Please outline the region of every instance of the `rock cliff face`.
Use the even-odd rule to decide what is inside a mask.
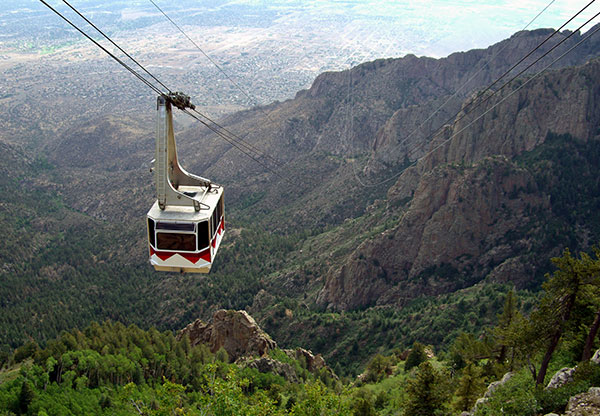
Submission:
[[[381,131],[378,139],[376,151],[385,155],[385,160],[398,162],[409,156],[413,160],[429,153],[451,137],[450,142],[426,157],[422,167],[426,169],[444,162],[474,162],[488,155],[499,154],[511,157],[525,150],[530,150],[542,142],[549,131],[557,133],[568,133],[585,140],[597,135],[596,127],[600,118],[598,113],[599,99],[597,76],[598,72],[598,61],[593,61],[579,67],[546,73],[535,79],[529,80],[525,78],[512,88],[508,88],[490,98],[490,92],[483,98],[466,100],[454,123],[450,127],[427,142],[416,137],[407,137],[412,130],[405,123],[414,123],[420,117],[411,115],[409,110],[405,110],[391,118]],[[442,123],[436,121],[438,114],[427,124],[438,126]],[[431,132],[436,130],[423,126],[419,131]],[[425,109],[425,114],[431,114]]]
[[[243,362],[238,361],[238,364],[243,364],[247,367],[256,369],[262,373],[271,373],[279,375],[285,378],[288,382],[295,383],[299,382],[298,376],[293,368],[290,364],[281,362],[267,356],[256,359],[253,359]]]
[[[217,352],[220,348],[224,348],[232,362],[244,356],[264,356],[278,345],[258,325],[252,317],[244,311],[219,310],[213,314],[212,323],[205,323],[198,319],[181,330],[177,337],[189,336],[192,346],[201,343],[207,344],[212,352]]]
[[[525,267],[511,267],[504,260],[518,255],[529,245],[526,236],[516,241],[507,241],[506,234],[517,232],[521,224],[529,222],[530,210],[545,210],[548,206],[547,200],[536,193],[536,186],[530,174],[502,157],[486,158],[472,167],[456,165],[441,166],[422,176],[409,206],[396,227],[361,245],[339,272],[330,275],[318,299],[322,304],[338,309],[349,309],[382,303],[399,302],[424,294],[432,295],[470,285],[494,271],[498,280],[511,280],[526,279]],[[392,194],[390,204],[395,201]]]
[[[434,295],[472,284],[486,277],[498,281],[526,282],[532,271],[527,256],[532,237],[522,233],[523,228],[545,212],[550,219],[551,198],[540,191],[531,174],[511,160],[516,156],[543,143],[549,132],[570,133],[584,141],[600,139],[600,60],[594,60],[582,66],[555,71],[536,79],[517,92],[507,91],[485,103],[488,109],[499,104],[482,118],[474,120],[483,110],[468,114],[469,100],[464,105],[466,115],[444,131],[430,145],[431,152],[402,174],[388,192],[388,212],[404,211],[397,226],[360,245],[340,269],[331,269],[317,300],[321,305],[337,309],[349,309],[377,304],[401,303],[420,294]]]
[[[240,193],[265,192],[265,183],[269,183],[267,195],[256,207],[267,210],[301,200],[290,221],[295,223],[307,219],[300,210],[304,207],[319,207],[319,212],[309,210],[311,217],[362,203],[343,193],[357,194],[348,183],[352,178],[352,171],[345,162],[357,156],[372,155],[366,171],[376,174],[389,167],[396,167],[407,158],[420,157],[431,148],[430,133],[459,109],[466,98],[508,70],[513,63],[546,38],[553,31],[546,29],[520,33],[486,49],[457,53],[442,59],[435,59],[410,55],[397,59],[383,59],[358,65],[350,70],[319,75],[310,89],[298,93],[295,99],[273,104],[264,109],[270,116],[255,110],[235,114],[223,120],[223,124],[234,132],[244,132],[244,139],[285,163],[285,172],[302,177],[299,185],[290,195],[289,186],[226,145],[214,144],[212,139],[190,132],[203,151],[200,155],[198,147],[190,148],[190,156],[196,161],[190,170],[204,172],[207,177],[230,182],[228,195],[234,202]],[[600,35],[597,34],[558,62],[557,67],[583,64],[600,50]],[[581,40],[581,35],[576,34],[529,71],[535,71]],[[364,207],[358,206],[356,211],[346,211],[343,216],[323,215],[323,221],[334,221],[355,215]],[[425,123],[424,128],[417,129],[431,113],[447,101],[446,106]],[[549,44],[554,44],[568,36],[567,31],[556,36]],[[548,117],[560,124],[552,106]],[[526,106],[525,100],[516,100],[516,106]],[[362,172],[362,161],[353,167]],[[335,198],[322,198],[324,191]],[[523,112],[523,124],[528,120]],[[529,105],[536,98],[531,95]],[[204,141],[211,146],[201,146]]]
[[[581,416],[596,415],[600,414],[600,387],[591,387],[588,392],[582,393],[571,398],[568,403],[564,416]]]

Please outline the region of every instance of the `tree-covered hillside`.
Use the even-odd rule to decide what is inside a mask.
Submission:
[[[63,330],[83,329],[93,321],[112,320],[146,329],[178,330],[197,318],[208,319],[218,308],[245,309],[285,347],[305,346],[323,355],[340,376],[357,376],[373,354],[408,348],[416,341],[446,349],[462,331],[473,333],[494,324],[507,290],[515,284],[525,312],[533,310],[544,273],[552,269],[548,259],[568,247],[575,251],[588,251],[600,238],[598,219],[600,188],[596,171],[599,162],[598,117],[600,60],[589,58],[597,55],[597,38],[592,39],[559,65],[580,65],[558,68],[534,79],[504,104],[449,142],[447,147],[419,161],[414,159],[443,139],[420,132],[410,148],[399,146],[406,131],[415,127],[499,49],[506,55],[495,68],[496,72],[551,33],[544,30],[521,33],[487,49],[454,54],[442,59],[408,57],[361,64],[349,71],[320,75],[310,90],[300,92],[295,99],[265,107],[272,122],[265,122],[264,113],[256,109],[230,115],[222,123],[250,143],[279,159],[285,180],[187,125],[176,125],[182,158],[196,172],[224,182],[227,232],[210,276],[192,276],[153,272],[148,264],[144,214],[153,200],[152,178],[145,161],[151,158],[150,113],[139,119],[112,114],[76,120],[58,134],[42,129],[29,131],[20,148],[18,135],[0,143],[0,226],[5,237],[0,247],[0,350],[8,354],[28,340],[43,347]],[[493,78],[493,71],[484,70],[476,85],[467,86],[447,110],[471,107],[471,99],[461,100]],[[444,126],[443,134],[461,130],[475,113]],[[364,165],[377,158],[384,166]],[[379,184],[371,188],[358,180]]]
[[[408,416],[431,415],[456,415],[466,411],[475,416],[499,415],[532,416],[564,411],[570,398],[600,384],[600,358],[591,354],[599,347],[600,308],[600,249],[590,256],[584,253],[574,256],[568,250],[552,261],[556,268],[544,283],[542,296],[529,313],[523,313],[523,305],[513,289],[507,292],[496,324],[482,331],[462,332],[452,339],[449,347],[441,351],[416,341],[409,350],[395,349],[391,354],[373,354],[360,377],[340,379],[326,367],[310,370],[305,360],[293,358],[283,350],[273,349],[267,353],[270,361],[288,369],[282,373],[249,365],[253,360],[250,356],[230,364],[225,348],[212,353],[206,344],[192,345],[187,334],[176,337],[171,331],[142,330],[135,326],[109,322],[92,324],[83,330],[65,332],[42,348],[32,341],[16,349],[13,354],[0,356],[0,415],[78,415],[82,414],[155,415],[173,414],[192,415],[397,415]],[[557,369],[576,365],[562,381],[549,380]],[[486,390],[486,384],[500,380],[493,390],[489,389],[484,400],[477,400]],[[584,411],[594,412],[597,406],[591,398]]]

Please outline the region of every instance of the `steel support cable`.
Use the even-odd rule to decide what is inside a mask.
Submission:
[[[397,144],[400,145],[404,143],[414,135],[418,131],[455,97],[464,88],[478,75],[482,72],[484,68],[509,46],[507,42],[503,47],[499,50],[487,61],[481,66],[479,70],[466,81],[442,104],[421,123],[415,128],[403,139]],[[355,176],[360,185],[364,187],[375,187],[386,183],[396,178],[402,174],[403,170],[402,170],[397,173],[379,182],[367,184],[360,179],[355,172]],[[556,0],[551,0],[548,4],[521,29],[521,32],[525,30],[543,14]],[[456,118],[460,112],[459,110],[444,122],[425,139],[426,141],[437,134],[441,128]],[[595,1],[593,1],[582,9],[582,11]],[[549,37],[551,37],[559,31],[557,30]],[[537,49],[542,45],[538,45]],[[574,17],[569,20],[570,22]],[[533,51],[528,54],[529,56]]]
[[[458,93],[462,90],[477,76],[498,56],[509,46],[508,41],[504,46],[495,53],[482,65],[478,71],[477,71],[466,81],[442,104],[432,113],[418,126],[413,129],[405,138],[398,143],[399,146],[404,143],[409,139],[427,123],[436,114],[450,102],[453,98],[457,97]],[[551,0],[542,10],[521,29],[521,32],[525,30],[557,0]],[[516,64],[501,77],[496,80],[495,83],[509,72],[525,58],[535,51],[535,49],[524,58]],[[558,28],[546,41],[560,30]],[[452,119],[458,115],[457,113],[451,117]],[[450,120],[441,125],[447,124]],[[568,22],[561,27],[562,29]],[[537,47],[541,46],[541,44]]]
[[[174,20],[169,17],[163,9],[159,7],[157,3],[153,0],[149,0],[161,14],[187,38],[210,62],[245,96],[254,103],[261,112],[272,122],[274,122],[267,113],[265,113],[255,100],[241,88],[241,86],[237,83],[196,43]],[[243,139],[233,133],[204,115],[197,112],[197,113],[222,129],[232,136],[237,138],[241,143],[245,143]],[[264,157],[268,158],[274,163],[279,166],[283,165],[283,163],[271,156],[254,147],[254,152],[259,153]],[[246,143],[249,148],[253,148],[254,146]]]
[[[271,118],[259,105],[256,99],[252,97],[233,79],[229,76],[225,70],[202,49],[191,37],[187,35],[179,25],[167,15],[165,11],[157,5],[157,3],[153,0],[149,0],[164,17],[174,26],[215,66],[236,88],[258,108],[271,122],[275,122]]]
[[[278,166],[282,166],[283,163],[269,155],[263,152],[258,148],[250,143],[244,140],[220,124],[216,122],[204,114],[195,109],[192,110],[192,111],[212,124],[221,130],[223,134],[227,134],[230,139],[237,142],[244,147],[249,151],[255,153],[259,157],[263,157],[269,159]]]
[[[182,111],[201,123],[212,131],[235,148],[242,153],[253,160],[258,164],[292,186],[298,186],[298,184],[292,182],[273,169],[256,157],[239,146],[238,143],[232,140],[225,135],[223,135],[221,131],[217,129],[212,125],[206,122],[186,109],[182,110]]]
[[[576,44],[570,48],[533,76],[527,80],[517,88],[509,93],[509,94],[491,107],[457,132],[452,134],[451,136],[421,157],[415,160],[410,166],[416,165],[417,162],[430,155],[448,143],[452,139],[464,131],[476,122],[478,121],[512,96],[551,67],[557,62],[584,42],[600,30],[600,26],[588,34]]]
[[[568,24],[578,16],[584,11],[592,4],[597,0],[592,0],[578,12],[557,29],[551,34],[542,42],[526,55],[522,58],[502,75],[498,78],[484,90],[477,95],[481,96],[489,90],[497,83],[514,69],[521,63],[530,56],[542,46]]]
[[[549,39],[559,31],[557,30],[529,53],[509,70],[496,80],[482,92],[478,93],[476,98],[466,106],[473,106],[470,108],[461,109],[445,122],[432,134],[427,137],[426,141],[434,137],[441,129],[445,125],[453,121],[456,123],[466,116],[468,111],[472,111],[476,108],[490,99],[513,81],[554,50],[565,42],[599,15],[600,15],[600,12],[589,19],[551,48],[506,82],[499,88],[481,100],[477,101],[483,94],[491,89],[491,86],[497,83],[528,56],[529,56]],[[561,28],[574,19],[575,15],[566,23],[561,26]],[[596,0],[592,0],[582,11],[595,1]],[[462,112],[464,113],[457,119],[455,118]],[[580,10],[576,16],[582,12]]]
[[[117,48],[132,61],[136,64],[147,74],[170,93],[173,91],[164,84],[135,59],[118,45],[107,35],[93,23],[81,13],[66,0],[62,1],[84,20],[97,31],[112,44]]]
[[[50,5],[44,0],[38,0],[42,3],[75,29],[101,49],[135,76],[144,83],[156,93],[160,95],[164,95],[164,93],[145,78],[138,73],[124,62],[109,51],[98,42],[73,23]]]
[[[125,63],[101,45],[59,12],[43,0],[39,0],[41,2],[70,25],[101,49],[111,57],[157,93],[158,95],[165,96],[163,92]],[[219,131],[203,121],[199,119],[187,111],[185,111],[187,114],[200,121],[207,127],[214,132],[220,137],[227,141],[243,153],[254,160],[262,166],[278,175],[278,176],[287,181],[287,180],[254,157],[238,147],[235,140],[228,138]],[[106,37],[103,33],[70,5],[69,5],[72,9]],[[198,112],[201,115],[212,123],[227,131],[226,129],[206,116]],[[234,135],[236,138],[248,148],[252,149],[252,146],[246,143],[241,139]],[[162,85],[165,86],[158,79],[142,67],[149,75]],[[124,53],[129,56],[123,49],[111,41],[116,47]],[[257,150],[254,152],[267,156]],[[165,87],[169,92],[171,92],[169,88]]]
[[[502,86],[481,100],[476,101],[482,95],[480,94],[470,103],[466,105],[464,109],[461,109],[457,115],[462,111],[464,111],[462,115],[454,120],[454,123],[456,123],[468,115],[474,110],[491,99],[495,95],[501,91],[525,72],[565,42],[593,20],[599,16],[600,12],[598,12],[566,37],[547,51],[509,80],[505,82]],[[431,135],[427,137],[426,141],[432,139],[435,135],[439,133],[440,129],[438,129]],[[421,146],[417,146],[411,153],[419,148]]]
[[[417,150],[426,144],[441,131],[444,126],[451,122],[457,123],[481,105],[485,103],[511,83],[538,62],[577,33],[594,19],[600,15],[600,12],[598,12],[566,37],[543,54],[496,90],[482,99],[478,100],[484,92],[478,94],[475,99],[448,119],[437,129],[425,138],[424,142],[409,151],[409,158]],[[389,181],[399,176],[403,172],[401,171],[396,174],[382,181],[375,184],[367,184],[363,186],[377,186]],[[507,72],[491,84],[495,84],[509,72]],[[539,45],[533,50],[536,50],[550,38],[548,38]],[[592,0],[583,10],[596,0]],[[487,87],[484,91],[488,91],[491,87]],[[456,117],[462,112],[462,114],[457,119]],[[580,10],[576,16],[582,12]],[[589,38],[585,36],[584,40]],[[554,34],[558,33],[555,30]],[[531,55],[532,51],[527,56]],[[569,22],[574,18],[572,17]],[[580,41],[577,45],[581,43]]]
[[[565,42],[575,34],[579,32],[582,28],[588,24],[593,20],[600,15],[600,11],[575,30],[571,32],[568,36],[563,39],[529,65],[514,76],[510,80],[506,82],[497,90],[480,102],[483,103],[488,101],[491,97],[504,88],[521,75],[530,68],[541,60],[558,47]]]

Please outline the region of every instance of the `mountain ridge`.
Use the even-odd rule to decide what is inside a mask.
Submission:
[[[445,146],[411,167],[404,148],[396,144],[454,93],[451,88],[476,73],[477,65],[506,46],[507,61],[495,71],[509,68],[508,53],[517,55],[548,35],[549,31],[526,32],[484,50],[454,54],[446,60],[413,57],[365,63],[345,72],[325,74],[295,99],[230,115],[219,123],[284,163],[276,172],[293,180],[294,186],[210,136],[175,119],[179,153],[187,169],[225,185],[229,232],[211,275],[203,279],[153,274],[148,266],[143,219],[154,194],[149,165],[153,150],[135,142],[136,135],[147,144],[152,132],[143,122],[107,115],[93,121],[85,119],[59,136],[41,139],[48,158],[32,158],[38,166],[25,183],[11,182],[9,192],[19,199],[23,190],[36,197],[41,217],[49,206],[62,218],[53,223],[71,225],[67,232],[41,247],[28,240],[19,243],[35,262],[21,265],[28,279],[19,279],[11,269],[4,272],[11,278],[2,295],[13,300],[7,310],[23,322],[34,299],[21,299],[13,293],[17,286],[43,286],[46,297],[36,307],[40,317],[23,328],[10,326],[13,343],[36,333],[43,340],[68,325],[84,325],[91,318],[123,318],[126,322],[174,329],[196,317],[206,318],[219,309],[250,309],[263,328],[290,346],[299,342],[346,366],[355,344],[366,355],[378,348],[410,344],[418,335],[425,341],[447,343],[451,333],[423,332],[423,322],[411,319],[413,315],[433,316],[434,304],[451,304],[474,293],[490,292],[471,303],[473,308],[491,305],[472,325],[482,326],[494,321],[498,306],[493,299],[509,285],[536,290],[547,267],[547,259],[565,247],[585,251],[600,235],[593,213],[598,209],[597,182],[591,174],[596,158],[595,129],[598,124],[597,61],[584,62],[599,51],[597,35],[588,46],[561,63],[579,65],[556,69],[532,82],[508,100],[506,110],[490,113]],[[422,146],[421,156],[470,122],[469,114],[429,142],[424,132],[412,138],[410,146]],[[474,89],[467,88],[435,122],[469,105]],[[515,144],[503,147],[481,134],[487,130]],[[377,182],[393,175],[400,177],[375,187],[363,187],[356,178]],[[31,220],[4,220],[13,235]],[[382,330],[385,336],[363,339],[354,330],[364,324],[366,335]],[[510,87],[488,102],[486,109],[511,92]],[[409,233],[415,244],[402,251],[402,242]],[[520,250],[545,261],[527,263]],[[400,78],[409,73],[426,77],[418,81]],[[458,320],[452,305],[446,319]],[[11,212],[27,213],[18,203]],[[390,321],[414,330],[395,329]],[[94,296],[94,302],[79,303],[86,296]],[[382,152],[390,161],[378,165]],[[565,189],[571,189],[583,197],[576,199]],[[521,128],[525,141],[513,130]],[[61,299],[64,290],[72,299]],[[20,157],[9,163],[21,164]]]

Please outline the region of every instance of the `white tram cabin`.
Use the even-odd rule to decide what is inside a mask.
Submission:
[[[150,261],[151,265],[158,271],[208,273],[210,269],[224,234],[224,222],[223,187],[213,189],[205,194],[203,201],[206,205],[215,208],[211,211],[205,210],[197,211],[192,207],[171,206],[168,210],[160,210],[157,200],[147,214],[147,221]]]
[[[154,167],[157,199],[147,214],[147,226],[150,263],[158,271],[176,272],[209,273],[224,233],[225,225],[223,188],[207,179],[189,173],[179,164],[173,128],[172,113],[172,106],[182,109],[194,108],[188,97],[179,92],[158,96],[157,104],[156,155]]]

